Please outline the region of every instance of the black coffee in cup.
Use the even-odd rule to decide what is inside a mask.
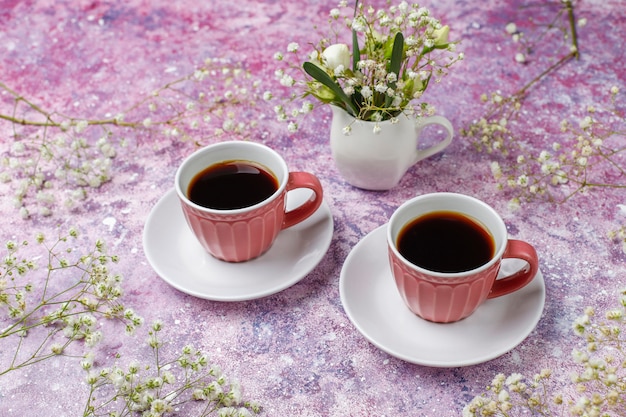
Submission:
[[[279,187],[278,180],[269,169],[257,163],[246,161],[235,160],[221,162],[208,167],[194,176],[188,187],[188,198],[194,203],[207,208],[221,210],[230,210],[248,207],[264,201],[275,193]]]
[[[436,211],[421,216],[407,223],[400,231],[396,242],[398,250],[403,257],[413,264],[430,271],[446,273],[454,273],[468,271],[479,267],[491,260],[495,252],[495,244],[494,239],[490,232],[476,220],[457,212],[449,211]]]

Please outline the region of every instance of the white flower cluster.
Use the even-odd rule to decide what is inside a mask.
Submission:
[[[16,337],[16,350],[26,349],[19,340],[35,329],[45,330],[47,334],[39,347],[34,345],[31,354],[17,353],[7,369],[0,369],[0,375],[38,362],[51,356],[63,354],[68,345],[82,340],[88,348],[95,346],[103,337],[97,321],[102,318],[122,321],[127,332],[132,333],[144,320],[131,309],[126,307],[119,301],[123,293],[121,276],[109,271],[108,265],[117,262],[117,256],[107,254],[104,242],[98,240],[91,251],[81,255],[74,255],[71,243],[66,243],[78,238],[77,230],[71,228],[68,232],[49,245],[42,234],[36,235],[36,241],[46,249],[46,255],[30,258],[20,256],[20,252],[28,246],[27,240],[19,245],[12,241],[6,243],[7,253],[0,264],[0,310],[6,311],[6,318],[9,323],[0,333],[0,339]],[[44,268],[38,268],[34,260],[40,257],[50,261]],[[20,363],[22,357],[27,358]],[[43,348],[49,344],[49,349]]]
[[[21,278],[28,272],[36,268],[36,264],[34,260],[22,258],[18,258],[17,253],[20,247],[28,245],[26,241],[19,244],[13,241],[8,241],[5,245],[7,252],[0,265],[0,306],[5,308],[10,319],[14,320],[24,317],[28,307],[27,302],[28,298],[28,294],[32,292],[32,284],[18,286],[14,284],[16,280]]]
[[[486,393],[476,396],[464,407],[463,417],[540,415],[547,416],[565,415],[564,409],[572,416],[603,417],[616,417],[624,415],[626,384],[624,333],[626,329],[626,291],[622,291],[619,296],[618,307],[606,311],[603,318],[597,318],[593,308],[587,307],[582,315],[573,322],[573,332],[585,342],[585,350],[574,348],[572,352],[572,359],[582,370],[571,375],[572,386],[566,387],[556,383],[561,393],[554,393],[553,388],[552,371],[546,368],[530,380],[517,372],[507,377],[503,374],[496,375]]]
[[[0,310],[6,310],[8,325],[0,333],[0,340],[15,340],[15,351],[10,355],[13,359],[6,369],[0,369],[0,377],[8,373],[65,353],[70,344],[81,340],[88,349],[99,343],[103,336],[99,320],[110,319],[121,321],[130,335],[144,322],[131,308],[124,307],[120,299],[123,293],[121,276],[110,271],[109,265],[118,261],[116,256],[108,255],[105,242],[98,239],[91,250],[81,254],[74,254],[78,232],[73,228],[49,244],[42,233],[36,234],[36,242],[46,248],[47,253],[30,259],[20,254],[30,245],[25,240],[20,244],[10,240],[5,246],[7,252],[0,264]],[[79,365],[86,371],[90,391],[84,417],[141,415],[145,417],[159,417],[178,412],[185,407],[187,411],[197,403],[198,416],[249,417],[260,412],[260,406],[253,402],[243,401],[240,385],[224,376],[218,366],[210,364],[207,355],[191,346],[185,346],[176,358],[164,361],[163,348],[165,344],[158,336],[164,325],[156,320],[148,332],[147,346],[153,351],[154,364],[148,364],[134,360],[126,367],[116,366],[95,371],[93,352],[86,353]],[[32,346],[23,343],[21,338],[28,337],[30,332],[48,332],[41,342],[37,342]],[[48,259],[48,264],[39,270],[34,258]],[[43,272],[29,283],[22,283],[25,279],[39,271]]]
[[[82,135],[89,124],[85,121],[72,121],[58,125],[59,134],[54,137],[46,136],[42,139],[36,140],[29,136],[16,138],[8,152],[0,160],[0,182],[13,184],[13,196],[14,206],[19,210],[21,217],[28,219],[34,206],[40,216],[49,216],[56,205],[63,205],[71,209],[79,205],[86,195],[86,188],[97,188],[111,179],[111,167],[117,151],[110,135],[105,135],[92,142]],[[60,188],[57,183],[64,184]]]
[[[552,374],[549,369],[545,369],[529,380],[521,374],[515,373],[508,376],[502,373],[495,376],[488,388],[488,394],[476,396],[470,403],[465,406],[462,413],[463,417],[496,416],[510,416],[515,415],[515,407],[520,407],[515,401],[522,401],[522,413],[527,410],[533,414],[544,415],[551,415],[546,413],[549,409],[550,402],[546,400],[546,393],[544,389]],[[561,401],[558,395],[552,401],[556,404]]]
[[[626,216],[626,204],[619,204],[618,206],[619,210],[619,214],[623,217],[618,221],[622,224],[617,228],[608,232],[607,234],[609,239],[614,240],[621,242],[622,246],[622,250],[626,255],[626,219],[622,216]]]
[[[492,109],[487,117],[483,117],[461,131],[463,135],[472,138],[475,149],[494,155],[489,167],[499,189],[513,191],[516,195],[512,201],[516,207],[523,201],[528,201],[541,196],[554,200],[557,190],[568,194],[566,198],[589,187],[625,187],[626,184],[604,182],[607,170],[615,170],[618,174],[626,171],[618,155],[625,149],[611,140],[618,136],[626,123],[626,119],[620,117],[611,109],[602,111],[593,106],[587,108],[587,114],[574,123],[567,120],[562,121],[559,127],[564,136],[556,141],[547,149],[533,151],[526,144],[528,132],[521,130],[518,116],[522,104],[516,96],[504,98],[498,93],[493,93],[490,99],[485,95],[482,100],[491,102]],[[614,86],[609,89],[612,105],[615,106],[615,99],[620,90]]]
[[[180,136],[182,140],[198,140],[199,127],[212,127],[214,136],[235,135],[245,138],[250,136],[257,126],[258,118],[251,116],[250,111],[255,108],[260,81],[252,76],[251,72],[238,65],[223,59],[205,59],[203,66],[195,71],[194,77],[190,79],[196,82],[199,90],[197,94],[197,100],[185,102],[185,111],[176,119],[158,123],[165,128],[164,133],[168,136]],[[164,104],[169,107],[173,104],[169,102]],[[154,97],[162,97],[159,93]]]
[[[210,364],[206,354],[189,345],[183,347],[182,351],[176,358],[164,362],[163,343],[159,337],[159,332],[163,330],[163,324],[159,321],[155,321],[148,333],[147,345],[152,350],[154,362],[147,364],[134,360],[124,369],[118,366],[94,371],[91,361],[83,361],[83,368],[88,372],[87,379],[90,389],[86,417],[101,415],[120,416],[138,412],[145,417],[160,417],[173,412],[178,412],[187,403],[186,415],[194,403],[202,403],[198,416],[203,417],[216,412],[219,417],[249,417],[259,412],[261,408],[255,403],[243,401],[241,388],[237,382],[228,380],[222,373],[218,366]]]
[[[160,130],[163,135],[174,140],[201,142],[211,128],[214,136],[227,135],[247,138],[253,133],[259,118],[252,115],[256,105],[259,82],[239,64],[234,64],[225,59],[207,59],[192,73],[166,84],[128,108],[112,116],[107,114],[105,118],[80,120],[46,111],[0,83],[0,91],[14,98],[14,111],[2,115],[2,119],[13,123],[13,136],[10,144],[0,145],[0,185],[9,184],[13,201],[22,218],[51,215],[54,209],[61,207],[71,210],[78,209],[88,196],[88,192],[111,180],[114,172],[113,162],[116,155],[127,143],[117,128]],[[16,113],[28,115],[23,119],[14,117]],[[137,143],[142,139],[138,134]]]
[[[311,95],[323,104],[333,104],[345,109],[359,119],[370,121],[388,120],[403,112],[416,115],[431,114],[434,110],[420,99],[430,83],[438,83],[453,64],[463,59],[463,53],[456,53],[456,43],[448,40],[449,28],[433,17],[430,11],[416,3],[401,2],[386,9],[377,9],[359,2],[356,11],[343,2],[329,12],[329,27],[336,38],[322,38],[304,60],[300,54],[300,46],[293,42],[288,44],[285,52],[277,52],[273,58],[284,65],[275,70],[275,75],[281,86],[293,89],[288,98],[290,102]],[[307,102],[301,106],[276,105],[274,109],[278,120],[287,122],[290,132],[298,129],[296,118],[311,111],[313,106]],[[336,87],[332,87],[303,70],[303,63],[314,64]],[[390,54],[398,33],[402,35],[403,54],[397,56],[397,70],[391,69],[390,62],[395,58]],[[352,52],[345,41],[353,31],[358,37],[358,50]],[[268,91],[263,98],[272,99],[275,95]]]
[[[506,33],[511,36],[511,40],[515,43],[519,44],[519,51],[515,53],[514,60],[520,64],[526,64],[528,61],[528,55],[537,49],[537,43],[546,43],[545,39],[542,35],[537,39],[531,39],[525,36],[524,32],[520,30],[515,22],[509,22],[505,27]],[[571,21],[569,23],[570,27],[569,29],[573,32],[571,37],[574,38],[569,46],[569,52],[574,56],[578,53],[578,49],[576,37],[576,26],[580,28],[584,27],[587,22],[587,18],[582,18],[574,22],[573,11],[568,11],[568,14],[571,13]],[[560,1],[562,2],[565,11],[568,7],[573,8],[571,1],[567,0]],[[550,28],[555,27],[554,22],[549,25]],[[564,36],[564,40],[569,40],[570,36]]]

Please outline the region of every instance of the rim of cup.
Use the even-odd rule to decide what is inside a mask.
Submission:
[[[417,196],[401,204],[393,213],[388,223],[387,234],[387,242],[396,258],[402,261],[408,267],[419,272],[430,276],[444,278],[461,278],[481,272],[489,268],[502,257],[507,246],[508,234],[504,222],[498,213],[490,206],[481,200],[464,194],[447,192],[437,192]],[[453,211],[468,217],[477,222],[490,233],[494,240],[495,246],[494,254],[488,262],[476,268],[470,270],[457,272],[444,272],[432,271],[410,262],[398,251],[396,242],[398,234],[407,224],[423,215],[438,211]],[[422,208],[417,211],[412,210],[417,204]],[[480,216],[475,214],[479,212]]]
[[[279,197],[287,186],[289,174],[287,164],[278,152],[267,146],[256,142],[240,141],[226,141],[209,145],[194,152],[183,160],[177,169],[175,176],[175,188],[178,195],[186,204],[195,209],[203,212],[215,214],[232,214],[245,213],[266,205]],[[189,199],[187,193],[190,182],[195,176],[210,166],[225,161],[247,161],[255,164],[259,164],[270,172],[278,181],[278,188],[271,196],[260,202],[250,206],[234,209],[214,209],[197,204]]]

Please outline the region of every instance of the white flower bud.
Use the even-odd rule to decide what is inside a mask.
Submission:
[[[439,46],[448,44],[449,27],[450,26],[446,25],[438,29],[433,31],[432,37],[434,42],[434,46]]]
[[[326,48],[322,53],[322,57],[324,62],[329,69],[333,71],[342,64],[344,68],[350,68],[350,52],[348,46],[345,44],[333,44]]]

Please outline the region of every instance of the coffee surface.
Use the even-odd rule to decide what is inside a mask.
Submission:
[[[188,198],[193,202],[203,207],[220,210],[230,210],[248,207],[264,201],[275,193],[278,188],[278,181],[272,173],[267,168],[249,161],[225,161],[210,166],[199,173],[192,180],[188,188]]]
[[[397,247],[400,253],[410,262],[429,271],[452,273],[468,271],[484,265],[494,256],[495,244],[493,237],[482,225],[475,220],[460,213],[449,211],[437,211],[416,218],[403,227],[398,236]]]

